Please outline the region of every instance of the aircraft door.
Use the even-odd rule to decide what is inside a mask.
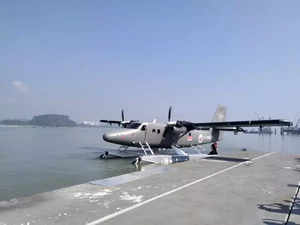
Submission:
[[[158,145],[161,143],[162,135],[162,128],[159,126],[153,124],[149,124],[147,128],[146,135],[145,143],[147,141],[149,144],[153,146]]]
[[[140,127],[138,132],[136,136],[136,140],[138,140],[138,142],[144,143],[145,141],[147,130],[148,128],[146,124],[142,124]]]

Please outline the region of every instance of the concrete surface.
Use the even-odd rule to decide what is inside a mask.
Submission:
[[[19,199],[14,199],[0,203],[0,225],[17,224],[21,225],[44,224],[86,224],[90,225],[101,224],[165,224],[169,225],[194,224],[270,224],[284,224],[287,216],[299,182],[300,162],[300,156],[284,155],[277,153],[252,153],[246,152],[236,152],[232,157],[226,156],[222,158],[204,159],[196,159],[166,166],[147,166],[140,172],[113,178],[104,182],[99,181],[70,187]],[[297,198],[290,219],[290,224],[300,224],[299,211],[299,198]],[[251,161],[244,161],[250,157]]]

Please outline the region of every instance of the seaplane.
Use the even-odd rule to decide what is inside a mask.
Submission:
[[[171,121],[172,106],[168,110],[168,121],[163,123],[158,122],[154,120],[151,122],[141,122],[137,120],[125,120],[124,114],[124,110],[121,111],[121,120],[100,120],[100,122],[112,125],[116,124],[124,129],[120,131],[113,131],[103,134],[103,140],[107,142],[119,145],[121,148],[114,150],[105,150],[99,157],[105,159],[117,157],[136,157],[135,163],[143,161],[155,163],[170,163],[186,161],[192,156],[184,149],[207,144],[211,144],[211,151],[207,154],[197,153],[197,156],[203,158],[218,154],[217,144],[221,139],[223,132],[232,132],[237,135],[240,132],[245,132],[244,128],[249,127],[258,127],[260,128],[274,126],[292,126],[291,122],[279,119],[260,120],[226,121],[226,107],[222,106],[218,106],[211,122],[193,122],[182,120]],[[131,149],[128,147],[136,147]]]

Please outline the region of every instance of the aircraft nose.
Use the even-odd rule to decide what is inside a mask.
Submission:
[[[110,142],[112,139],[111,135],[107,133],[106,133],[104,134],[103,135],[103,140],[108,141],[106,142]]]

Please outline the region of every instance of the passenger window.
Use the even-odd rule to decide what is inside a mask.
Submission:
[[[147,130],[146,129],[146,125],[143,125],[141,129],[143,131]]]
[[[154,129],[151,131],[154,133],[157,131]]]
[[[160,134],[160,129],[159,130],[158,128],[157,133]]]

